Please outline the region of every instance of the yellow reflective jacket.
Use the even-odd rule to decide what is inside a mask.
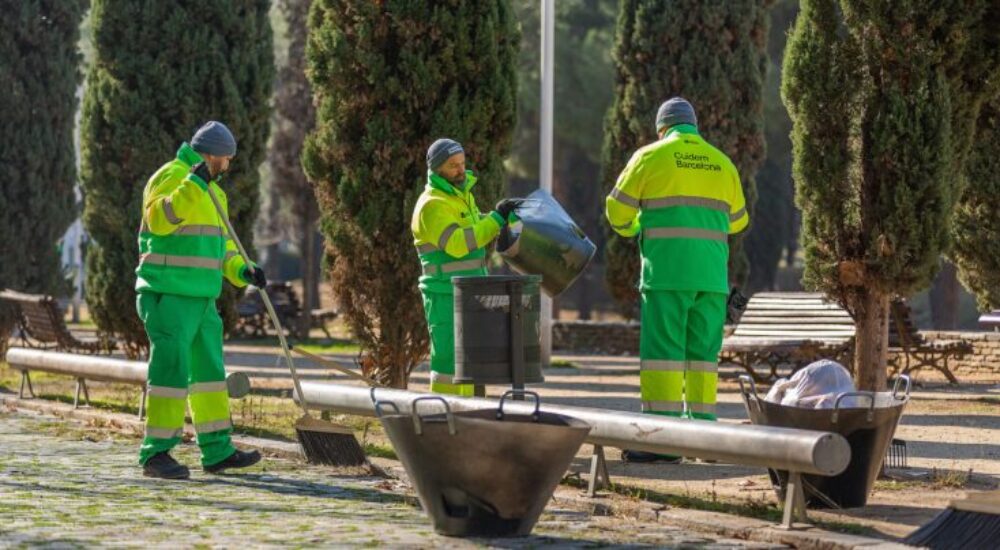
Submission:
[[[477,180],[471,172],[467,172],[465,187],[460,190],[439,175],[429,171],[427,185],[417,201],[411,220],[411,228],[422,267],[422,274],[419,281],[421,290],[435,293],[452,292],[451,277],[486,275],[486,248],[498,235],[504,221],[496,211],[485,215],[480,212],[471,191]]]
[[[728,157],[703,139],[692,125],[679,125],[670,129],[664,138],[636,151],[619,177],[615,187],[606,200],[606,216],[615,232],[627,237],[639,235],[642,260],[640,288],[644,290],[684,290],[728,293],[728,236],[746,229],[749,222],[738,171]]]
[[[136,271],[137,277],[136,290],[196,297],[215,298],[221,293],[223,275],[236,287],[246,286],[244,270],[246,266],[233,241],[227,236],[224,222],[220,218],[207,192],[210,185],[226,214],[228,214],[227,196],[214,181],[207,183],[190,172],[191,167],[203,159],[185,142],[179,149],[175,159],[161,167],[149,180],[144,190],[142,220],[138,238],[140,261]]]

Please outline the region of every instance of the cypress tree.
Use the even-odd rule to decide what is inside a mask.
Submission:
[[[805,0],[785,56],[783,94],[793,121],[794,167],[798,203],[803,212],[802,236],[806,254],[805,285],[828,292],[849,310],[857,324],[855,361],[858,387],[869,391],[885,387],[889,299],[926,287],[938,268],[940,255],[947,249],[951,215],[963,182],[953,171],[962,168],[985,89],[984,81],[996,67],[993,54],[987,54],[986,2],[859,1]]]
[[[197,127],[209,119],[226,122],[240,145],[223,185],[229,197],[229,214],[242,241],[249,245],[258,200],[259,166],[263,159],[268,135],[273,64],[272,39],[268,13],[270,0],[241,0],[154,2],[139,0],[93,0],[92,25],[95,60],[87,78],[82,127],[82,179],[85,192],[84,223],[92,239],[87,259],[87,302],[99,327],[118,334],[133,355],[147,346],[144,330],[136,314],[134,286],[138,255],[137,240],[143,187],[155,170],[173,157],[179,144],[190,139]],[[238,293],[227,285],[222,300],[223,319],[231,326],[235,316],[232,306]]]
[[[663,101],[673,96],[683,96],[695,106],[701,135],[731,158],[740,173],[749,207],[755,200],[754,177],[764,158],[763,111],[763,85],[766,72],[767,8],[771,0],[740,0],[716,3],[696,0],[623,0],[620,4],[614,57],[617,68],[615,99],[606,119],[603,159],[603,178],[606,191],[612,189],[618,175],[636,149],[657,139],[654,124],[656,110]],[[627,315],[634,314],[638,300],[638,247],[635,239],[624,239],[610,232],[606,255],[608,287]],[[748,266],[740,235],[730,239],[730,280],[741,285],[747,277]]]
[[[957,264],[961,281],[976,297],[980,310],[1000,309],[1000,205],[1000,96],[982,108],[976,132],[976,138],[966,168],[969,183],[964,192],[955,219],[953,257]]]
[[[316,130],[308,137],[303,159],[306,172],[316,187],[327,245],[326,263],[340,307],[363,348],[363,369],[384,384],[405,388],[410,371],[427,353],[427,335],[417,283],[419,268],[409,224],[412,208],[426,181],[425,150],[435,138],[447,136],[463,142],[468,160],[479,176],[476,192],[477,201],[484,210],[496,201],[503,186],[503,158],[508,154],[516,113],[516,69],[519,35],[509,2],[443,2],[315,0],[309,17],[308,73],[317,102]]]
[[[0,260],[0,287],[21,291],[59,294],[67,288],[57,249],[57,242],[75,217],[75,197],[76,169],[73,139],[74,117],[77,105],[76,93],[80,80],[79,26],[86,7],[85,0],[25,0],[8,4],[0,23],[0,140]],[[0,304],[0,354],[5,347],[14,321],[13,311]]]

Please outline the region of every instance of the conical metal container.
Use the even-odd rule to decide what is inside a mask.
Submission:
[[[398,408],[387,402],[376,402],[376,411],[437,533],[448,536],[523,536],[529,534],[591,428],[587,423],[567,416],[537,411],[531,415],[503,413],[503,399],[498,410],[452,412],[446,401],[438,397],[426,396],[412,401],[412,415],[398,414]],[[445,409],[443,413],[421,414],[416,407],[423,401],[438,403],[432,408]],[[432,409],[431,403],[423,403],[424,412]],[[537,401],[537,394],[525,392]]]
[[[740,378],[741,392],[752,424],[833,432],[846,437],[851,449],[851,459],[846,469],[837,476],[803,475],[803,486],[808,508],[847,508],[864,506],[878,475],[905,405],[909,400],[910,379],[904,375],[899,378],[892,392],[849,392],[838,395],[833,409],[813,409],[783,405],[766,401],[757,394],[752,378],[743,374]],[[782,471],[768,470],[779,499],[783,499],[789,473]],[[851,401],[860,403],[862,407],[846,407]],[[899,386],[905,381],[905,391],[900,395]]]

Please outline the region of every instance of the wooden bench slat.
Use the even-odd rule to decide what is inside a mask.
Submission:
[[[837,318],[821,318],[781,317],[759,316],[751,316],[742,318],[741,324],[781,325],[812,326],[836,326],[840,327],[849,326],[853,327],[855,323]]]
[[[758,309],[756,310],[749,310],[744,313],[743,318],[760,316],[767,317],[802,317],[806,316],[813,317],[821,317],[853,320],[846,312],[834,310],[814,310],[810,311],[804,310],[796,310],[778,309],[772,310]]]

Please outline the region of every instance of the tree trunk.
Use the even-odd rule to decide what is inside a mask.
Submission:
[[[940,272],[935,280],[930,292],[931,310],[934,330],[954,330],[958,324],[959,283],[957,277],[957,270],[954,264],[948,261],[944,261]]]
[[[862,391],[884,391],[886,387],[886,368],[888,348],[889,296],[873,289],[861,293],[854,308],[856,316],[855,380],[858,389]]]

